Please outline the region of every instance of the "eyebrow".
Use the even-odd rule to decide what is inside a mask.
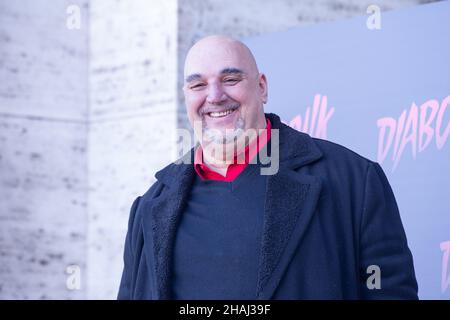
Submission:
[[[231,68],[226,68],[222,69],[220,73],[222,75],[229,74],[233,74],[242,75],[246,73],[242,70],[237,68],[229,67]],[[185,78],[185,82],[188,83],[193,81],[198,80],[202,78],[201,74],[195,73],[197,74],[193,74],[189,75]]]
[[[190,83],[188,82],[192,82],[192,81],[201,79],[201,75],[199,74],[192,74],[188,76],[187,76],[185,80],[185,82]]]
[[[223,75],[224,74],[237,74],[241,75],[244,74],[244,71],[240,69],[236,68],[226,68],[224,69],[219,73]]]

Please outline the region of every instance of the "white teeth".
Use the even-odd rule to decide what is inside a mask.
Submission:
[[[222,117],[232,113],[234,111],[230,109],[230,110],[225,111],[221,112],[213,112],[209,113],[209,116],[214,117]]]

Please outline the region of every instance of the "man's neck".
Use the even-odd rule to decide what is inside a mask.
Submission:
[[[217,166],[215,163],[211,163],[204,159],[205,160],[204,162],[208,167],[211,170],[223,176],[227,176],[226,175],[228,168],[229,164],[225,164]]]
[[[245,139],[239,143],[235,141],[232,145],[224,145],[220,147],[212,148],[212,149],[217,151],[219,150],[223,151],[222,158],[218,158],[216,151],[214,154],[203,151],[202,157],[203,159],[203,163],[207,165],[209,169],[223,176],[226,176],[229,165],[234,163],[237,157],[244,151],[246,146],[252,143],[258,137],[259,133],[258,131],[255,136],[251,138],[251,142]],[[264,129],[268,126],[265,125],[255,130],[260,130]],[[207,148],[206,148],[206,150],[212,150]]]

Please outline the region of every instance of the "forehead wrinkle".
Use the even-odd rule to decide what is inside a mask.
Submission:
[[[246,75],[246,72],[238,68],[234,67],[229,67],[225,68],[220,71],[220,75],[234,74],[241,75]],[[196,80],[200,80],[202,79],[202,75],[198,73],[188,75],[185,79],[185,82],[188,83]]]
[[[249,74],[259,74],[257,65],[253,55],[250,50],[245,44],[238,40],[221,36],[212,36],[201,39],[193,45],[186,56],[185,65],[185,74],[192,65],[192,63],[203,60],[201,56],[213,56],[218,52],[226,53],[227,56],[232,57],[238,55],[238,61],[245,61],[244,64]]]

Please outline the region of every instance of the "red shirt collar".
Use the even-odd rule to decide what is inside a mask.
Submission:
[[[210,169],[207,165],[203,163],[203,150],[200,144],[195,151],[194,162],[194,168],[197,173],[202,180],[209,180],[224,181],[228,182],[232,181],[244,170],[247,165],[259,152],[267,143],[270,139],[271,135],[271,125],[270,121],[266,117],[266,126],[265,130],[262,130],[256,139],[255,139],[247,145],[244,151],[245,153],[245,163],[234,163],[229,165],[226,172],[226,175],[224,176]],[[235,158],[236,161],[236,155]]]

